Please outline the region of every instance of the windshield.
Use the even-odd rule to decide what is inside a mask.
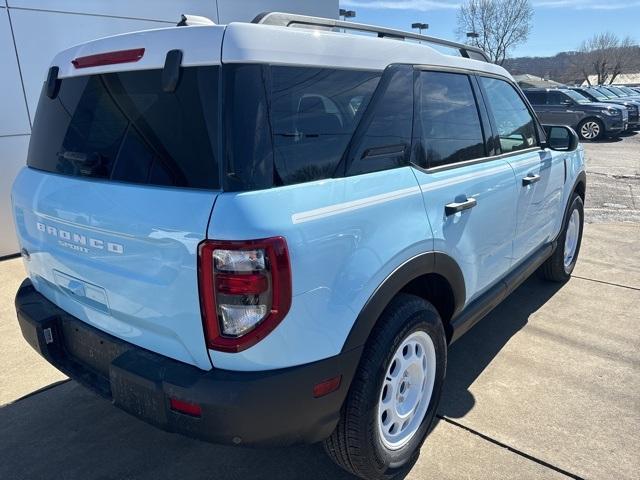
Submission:
[[[592,102],[586,97],[575,91],[571,90],[563,90],[563,94],[564,93],[570,97],[576,102],[580,104],[587,104]]]
[[[617,96],[607,89],[603,87],[599,87],[595,89],[600,92],[602,94],[607,98],[609,99],[613,99],[617,98]]]
[[[603,89],[605,92],[610,94],[610,98],[617,98],[621,96],[621,94],[617,93],[613,88],[609,87],[603,87]]]
[[[608,100],[608,97],[607,97],[599,91],[594,88],[589,88],[585,90],[598,100]]]
[[[627,93],[620,89],[616,87],[608,87],[609,89],[619,96],[624,97],[624,96],[628,96]]]
[[[61,79],[58,93],[53,99],[48,97],[45,85],[40,98],[30,143],[27,162],[30,167],[64,175],[155,185],[219,189],[219,174],[216,159],[217,140],[218,66],[184,68],[175,92],[162,91],[161,70],[133,71]]]

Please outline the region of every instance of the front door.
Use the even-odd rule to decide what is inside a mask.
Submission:
[[[561,211],[564,176],[564,153],[540,148],[539,136],[533,116],[515,87],[499,78],[479,76],[479,82],[483,90],[483,95],[499,137],[500,150],[515,172],[517,196],[516,228],[513,257],[517,264],[554,237]]]

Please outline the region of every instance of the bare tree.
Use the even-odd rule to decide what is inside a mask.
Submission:
[[[475,38],[471,38],[471,43],[483,49],[489,56],[492,62],[502,65],[510,50],[514,47],[526,41],[530,32],[533,14],[533,10],[529,0],[468,0],[460,6],[457,17],[457,26],[456,33],[459,38],[465,38],[469,32],[476,34]]]
[[[626,72],[633,59],[637,46],[631,37],[627,37],[621,40],[618,36],[610,32],[595,35],[582,43],[579,49],[579,54],[576,58],[576,64],[578,69],[588,84],[591,85],[589,78],[590,75],[596,75],[597,84],[613,83],[619,75]]]

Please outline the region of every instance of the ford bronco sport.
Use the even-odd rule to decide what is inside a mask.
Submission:
[[[19,173],[12,190],[13,211],[28,277],[15,297],[18,318],[24,339],[57,368],[135,416],[168,431],[220,443],[246,445],[280,445],[323,441],[329,456],[345,469],[366,479],[395,478],[412,465],[434,419],[444,381],[448,347],[536,270],[552,281],[567,281],[575,265],[581,242],[585,188],[583,153],[570,127],[542,126],[509,74],[473,47],[410,33],[328,19],[272,13],[245,24],[177,26],[104,38],[68,49],[54,58],[39,101],[26,167]]]

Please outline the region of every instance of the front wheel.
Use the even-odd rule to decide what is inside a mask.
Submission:
[[[603,125],[601,121],[597,119],[587,119],[582,121],[578,127],[578,134],[582,140],[593,141],[599,140],[603,138],[605,134],[605,130]]]
[[[555,250],[551,257],[549,257],[541,267],[541,271],[544,277],[548,280],[559,282],[564,282],[569,279],[575,267],[580,249],[583,230],[584,214],[584,205],[581,197],[574,193],[572,199],[563,228]]]
[[[430,303],[420,297],[399,293],[384,311],[369,339],[335,431],[325,442],[325,449],[333,461],[351,473],[368,480],[387,480],[402,476],[415,460],[432,424],[440,397],[446,367],[447,345],[443,326],[439,314]]]

